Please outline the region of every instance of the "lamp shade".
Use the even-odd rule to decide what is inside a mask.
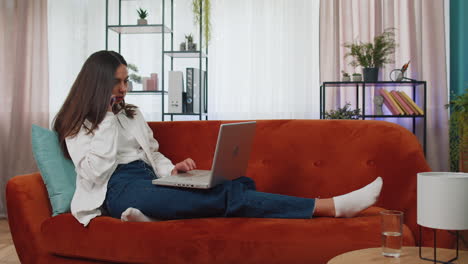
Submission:
[[[468,230],[468,173],[432,172],[417,173],[417,223],[422,226],[431,228],[449,230]]]

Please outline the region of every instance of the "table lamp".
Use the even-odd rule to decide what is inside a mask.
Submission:
[[[468,230],[468,173],[432,172],[417,173],[417,223],[419,226],[419,255],[421,259],[441,263],[451,263],[458,258],[458,250],[459,230]],[[447,230],[452,230],[456,231],[457,246],[455,258],[445,262],[437,260],[436,255],[436,229]],[[421,247],[422,237],[421,226],[427,227],[433,229],[434,237],[434,259],[423,258],[421,254]]]

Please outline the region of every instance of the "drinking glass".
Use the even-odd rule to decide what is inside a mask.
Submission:
[[[382,248],[382,255],[389,257],[400,257],[402,245],[402,239],[403,219],[404,213],[400,211],[392,210],[381,211],[381,228]]]

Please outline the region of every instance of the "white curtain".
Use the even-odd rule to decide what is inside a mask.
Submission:
[[[50,114],[49,118],[50,124],[62,105],[75,79],[87,57],[93,52],[104,49],[105,45],[105,1],[81,0],[70,0],[66,1],[58,0],[48,0],[48,26],[49,52],[50,106]]]
[[[213,38],[209,47],[209,119],[318,118],[319,90],[319,39],[319,0],[242,0],[238,1],[226,0],[213,0],[212,5],[212,34]],[[60,107],[85,59],[92,53],[105,47],[105,1],[79,0],[62,1],[58,0],[49,0],[49,7],[51,103],[51,121]],[[122,35],[122,53],[128,62],[136,64],[141,70],[140,75],[148,75],[152,72],[161,73],[160,35]],[[175,30],[174,35],[174,49],[178,51],[178,44],[184,40],[184,35],[191,33],[197,38],[198,32],[193,23],[193,17],[191,13],[191,0],[175,0],[174,15]],[[148,23],[161,23],[161,1],[142,0],[138,1],[122,1],[122,24],[136,24],[136,8],[142,7],[149,10]],[[128,95],[127,101],[140,106],[147,120],[161,120],[161,95],[138,95]],[[174,70],[182,70],[186,67],[198,67],[198,59],[177,59],[174,63]],[[118,5],[116,0],[110,0],[109,18],[110,24],[117,24]],[[117,50],[117,39],[115,33],[109,32],[109,49]],[[166,1],[166,24],[170,23],[169,9],[170,1]],[[166,57],[166,72],[169,68],[170,59]],[[192,118],[177,117],[177,120]],[[166,42],[167,48],[170,42]]]
[[[209,54],[209,119],[283,119],[319,118],[319,0],[214,0],[213,5],[213,38]]]
[[[12,177],[17,175],[35,172],[37,168],[32,154],[31,139],[31,128],[32,124],[47,126],[49,105],[47,45],[47,0],[0,0],[0,78],[1,82],[0,115],[0,217],[4,217],[6,213],[5,200],[5,189],[7,181]]]
[[[48,0],[49,22],[48,26],[49,30],[50,90],[50,122],[52,122],[69,92],[72,84],[86,59],[93,53],[106,48],[106,1],[86,0]],[[128,63],[138,66],[140,76],[150,76],[151,72],[161,75],[161,34],[123,34],[121,38],[121,53]],[[174,50],[179,50],[179,44],[185,40],[185,35],[192,33],[194,37],[194,41],[198,43],[197,30],[193,23],[191,0],[174,0]],[[162,2],[152,0],[122,1],[121,25],[135,25],[138,19],[136,9],[141,8],[148,10],[149,15],[147,19],[149,24],[162,24]],[[161,98],[159,94],[128,94],[125,101],[139,106],[148,121],[161,121]],[[109,0],[108,19],[109,25],[117,25],[119,12],[118,5],[118,0]],[[198,67],[198,60],[192,59],[176,59],[174,63],[174,70],[182,70],[186,67]],[[118,51],[118,33],[108,30],[108,49]],[[170,0],[165,0],[165,22],[168,27],[171,21]],[[170,58],[165,56],[165,71],[170,70]],[[165,34],[166,48],[170,47],[170,34]],[[135,90],[141,89],[141,85],[135,84]],[[190,117],[185,119],[194,119]]]

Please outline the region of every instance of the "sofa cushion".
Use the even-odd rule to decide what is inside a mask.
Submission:
[[[56,133],[48,129],[43,128],[34,124],[32,127],[32,146],[33,154],[47,189],[52,208],[52,215],[55,216],[66,212],[70,212],[70,205],[75,189],[76,174],[74,165],[71,160],[65,158],[59,144]]]
[[[85,228],[72,218],[70,213],[51,218],[43,223],[42,230],[44,245],[50,253],[64,256],[133,263],[265,263],[265,259],[272,263],[303,263],[307,260],[314,260],[314,263],[324,263],[336,255],[353,250],[370,247],[379,247],[381,244],[379,212],[384,209],[376,207],[371,207],[354,218],[274,219],[242,218],[209,218],[141,223],[121,222],[120,220],[107,217],[98,217]],[[405,225],[403,235],[403,245],[414,246],[415,242],[411,231]]]
[[[246,176],[254,179],[258,191],[275,193],[308,198],[321,197],[331,197],[344,194],[360,188],[373,181],[376,177],[381,176],[384,180],[382,191],[376,206],[398,210],[405,212],[405,221],[414,233],[418,232],[416,217],[416,175],[420,172],[432,171],[426,161],[419,140],[406,128],[390,122],[369,120],[257,120],[257,124],[255,136]],[[210,169],[216,145],[216,140],[220,124],[233,121],[183,121],[179,122],[149,122],[160,147],[159,151],[172,160],[182,160],[188,156],[195,160],[199,169]],[[425,237],[431,237],[430,229]],[[428,246],[433,245],[428,238]]]

